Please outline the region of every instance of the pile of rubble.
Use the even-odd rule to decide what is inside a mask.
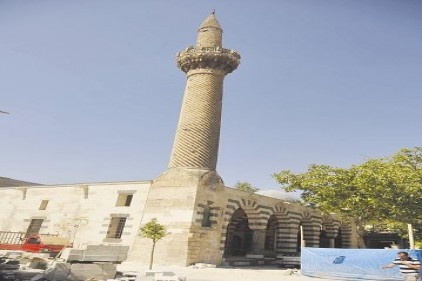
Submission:
[[[4,251],[0,252],[0,281],[65,281],[106,280],[115,279],[129,281],[135,281],[123,274],[117,272],[116,265],[126,260],[127,256],[128,247],[118,246],[89,246],[84,250],[68,248],[63,251],[60,256],[53,259],[47,254],[39,253],[32,253],[20,251]]]
[[[13,280],[11,281],[20,280],[30,280],[37,275],[41,275],[47,269],[48,259],[48,254],[30,253],[19,251],[4,251],[0,256],[0,281]]]

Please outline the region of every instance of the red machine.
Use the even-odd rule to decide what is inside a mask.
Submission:
[[[0,243],[0,250],[18,250],[30,252],[43,252],[52,254],[56,254],[60,252],[63,248],[69,245],[69,240],[66,238],[55,236],[32,235],[22,240],[16,241],[9,241],[5,243],[4,242]]]

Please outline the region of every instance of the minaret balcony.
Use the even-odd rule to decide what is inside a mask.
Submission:
[[[232,72],[236,69],[240,62],[240,55],[236,51],[228,49],[218,47],[204,47],[200,48],[191,46],[184,51],[177,54],[177,66],[182,69],[186,73],[190,70],[203,68],[206,69],[212,69],[221,70],[225,72],[225,74]]]

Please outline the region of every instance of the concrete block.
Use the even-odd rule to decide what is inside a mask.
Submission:
[[[61,280],[66,280],[68,275],[69,275],[70,269],[70,264],[63,262],[56,262],[50,267],[45,271],[45,278],[50,281]]]
[[[69,274],[66,280],[71,281],[81,281],[89,279],[105,280],[114,278],[116,274],[116,265],[109,263],[96,263],[90,264],[76,263],[71,265]],[[61,280],[60,278],[55,280]]]

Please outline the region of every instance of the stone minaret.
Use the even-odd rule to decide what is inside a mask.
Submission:
[[[225,75],[236,69],[240,61],[240,57],[235,51],[222,48],[222,30],[213,12],[199,27],[196,45],[188,48],[177,55],[177,65],[187,76],[187,82],[176,135],[168,169],[154,179],[148,192],[145,208],[142,218],[141,225],[146,223],[153,218],[157,218],[160,223],[166,226],[171,234],[167,236],[160,242],[160,246],[155,253],[157,259],[163,264],[178,264],[184,266],[199,262],[219,264],[222,259],[221,249],[222,219],[217,219],[227,204],[226,191],[223,181],[216,171],[220,132],[223,82]],[[150,240],[139,238],[135,249],[131,253],[132,257],[146,263],[148,258],[143,249],[150,248]],[[210,216],[206,221],[204,217],[205,212],[209,212]],[[207,224],[212,222],[212,228]],[[202,224],[207,221],[206,227]]]
[[[213,12],[206,19],[199,27],[196,46],[191,46],[177,55],[177,65],[187,76],[187,82],[179,121],[170,161],[169,168],[194,168],[215,171],[217,162],[220,133],[223,86],[223,82],[225,75],[235,70],[240,62],[240,57],[235,51],[222,48],[222,30]]]

